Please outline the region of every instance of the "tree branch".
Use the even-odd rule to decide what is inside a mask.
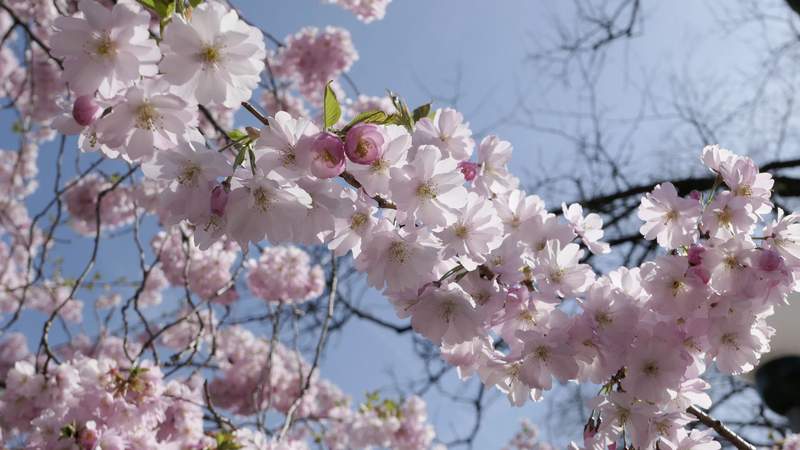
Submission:
[[[698,408],[692,405],[686,411],[697,418],[702,423],[708,427],[715,430],[719,435],[727,440],[739,450],[756,450],[756,447],[749,443],[726,426],[719,420],[715,419]]]

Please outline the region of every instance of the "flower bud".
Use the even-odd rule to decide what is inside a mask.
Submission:
[[[310,170],[313,175],[320,178],[332,178],[338,176],[344,171],[345,165],[345,156],[344,143],[336,136],[330,133],[322,132],[315,137],[311,145],[311,159]]]
[[[261,134],[260,130],[257,129],[253,127],[247,126],[249,127],[245,127],[246,132],[249,138],[253,140],[257,140],[260,136]]]
[[[758,263],[758,268],[764,271],[768,272],[772,272],[778,270],[781,266],[783,262],[781,256],[776,251],[769,249],[765,249],[760,252]]]
[[[461,171],[466,181],[473,181],[477,175],[480,167],[478,163],[467,161],[462,161],[458,163],[458,167]]]
[[[354,163],[368,165],[379,159],[383,152],[384,138],[378,127],[372,124],[358,124],[350,129],[346,134],[345,145],[346,156]]]
[[[99,439],[99,436],[94,421],[89,421],[84,428],[79,431],[76,439],[79,447],[82,450],[90,450],[95,449]]]
[[[77,98],[73,106],[72,115],[77,123],[82,126],[88,126],[95,122],[102,114],[103,109],[95,102],[93,97],[88,95],[84,95]]]
[[[697,190],[692,190],[689,194],[689,198],[699,201],[702,197],[702,194]]]
[[[694,266],[702,264],[703,255],[706,250],[703,246],[695,244],[688,248],[688,260],[690,265]]]
[[[227,189],[222,185],[218,185],[213,188],[211,192],[210,203],[210,207],[211,213],[218,216],[224,216],[226,206],[228,201],[229,193]]]

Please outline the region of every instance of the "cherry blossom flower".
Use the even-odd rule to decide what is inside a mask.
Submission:
[[[292,238],[292,227],[286,227],[284,222],[301,223],[311,205],[311,196],[295,184],[281,178],[263,174],[259,169],[255,176],[245,181],[245,185],[231,190],[227,208],[227,231],[241,246],[246,248],[249,242],[258,242],[266,238],[273,243],[289,242]]]
[[[194,98],[200,104],[223,105],[231,109],[250,98],[253,90],[257,87],[264,64],[266,53],[262,33],[239,18],[237,13],[216,0],[209,0],[194,8],[188,17],[178,14],[174,15],[172,23],[166,28],[163,39],[164,57],[159,66],[166,80],[178,88],[176,92],[187,98]]]
[[[356,265],[362,270],[369,268],[367,280],[372,287],[381,288],[386,284],[389,290],[398,291],[408,288],[415,289],[430,281],[436,276],[433,269],[438,259],[438,250],[424,230],[410,232],[387,229],[386,222],[383,228],[374,230],[366,244],[362,244],[362,252],[356,260]]]
[[[311,137],[317,134],[319,130],[312,122],[303,118],[292,118],[288,113],[281,111],[269,118],[269,126],[264,128],[255,144],[254,148],[257,158],[257,167],[274,170],[284,177],[293,180],[307,175],[309,164],[309,159],[306,154],[311,141]]]
[[[576,203],[569,205],[569,207],[562,203],[562,210],[565,218],[571,226],[574,233],[581,238],[585,246],[594,254],[604,254],[610,252],[610,245],[604,242],[600,242],[604,233],[602,229],[603,222],[601,217],[593,212],[584,217],[582,207]]]
[[[375,217],[376,208],[362,198],[354,203],[353,209],[349,212],[349,216],[345,215],[344,217],[335,219],[335,229],[334,236],[331,240],[328,245],[330,249],[334,250],[337,255],[342,255],[351,250],[354,258],[358,258],[362,248],[362,244],[370,235],[373,230],[377,225],[378,221]]]
[[[456,283],[450,283],[441,287],[432,287],[424,290],[418,301],[411,309],[411,322],[413,329],[436,344],[443,343],[452,345],[468,341],[478,334],[481,322],[480,317],[477,313],[474,302],[462,288]]]
[[[352,65],[359,57],[353,45],[350,34],[346,29],[335,27],[327,27],[323,29],[312,27],[305,27],[285,40],[285,45],[280,49],[271,65],[276,75],[282,77],[290,79],[296,83],[304,96],[313,102],[317,103],[321,101],[320,93],[327,82],[338,78],[340,74],[349,70]]]
[[[258,260],[249,260],[247,264],[250,270],[247,277],[248,286],[253,293],[263,300],[274,302],[289,303],[300,303],[314,298],[322,294],[325,284],[324,273],[320,265],[311,265],[309,254],[296,247],[271,247],[264,250]]]
[[[675,343],[656,335],[645,335],[639,337],[640,341],[628,355],[626,376],[623,385],[626,391],[640,399],[652,402],[662,402],[676,395],[674,387],[680,379],[689,364],[688,358],[680,351],[676,351]]]
[[[188,128],[196,124],[196,114],[189,109],[189,105],[179,96],[165,92],[166,86],[162,81],[151,80],[128,89],[123,100],[114,107],[112,112],[98,121],[97,126],[101,141],[113,148],[120,148],[133,160],[147,160],[153,156],[155,149],[165,150],[174,147],[187,132]]]
[[[462,115],[454,109],[447,108],[437,110],[432,118],[423,118],[417,123],[413,138],[413,146],[418,147],[424,145],[432,145],[438,147],[446,157],[450,157],[459,161],[468,160],[473,151],[475,145],[471,136],[471,132]]]
[[[63,77],[73,91],[80,95],[93,95],[96,90],[105,98],[111,98],[129,86],[141,76],[148,77],[156,76],[157,70],[157,63],[161,57],[159,49],[149,34],[150,15],[133,2],[119,2],[110,9],[93,0],[80,0],[78,5],[83,17],[60,16],[55,21],[56,32],[51,42],[53,54],[63,59],[64,69]]]
[[[410,220],[423,223],[432,227],[440,227],[449,225],[455,221],[457,210],[465,204],[467,195],[466,190],[463,186],[463,178],[457,170],[457,162],[450,158],[444,157],[438,148],[433,146],[423,146],[417,149],[417,156],[410,165],[405,168],[393,168],[391,172],[391,179],[390,183],[393,199],[402,210],[407,213]]]
[[[772,175],[767,172],[759,172],[758,168],[750,158],[742,157],[736,159],[730,167],[723,174],[723,178],[726,184],[736,196],[744,198],[751,204],[753,211],[757,214],[764,214],[768,212],[772,209],[772,204],[770,201],[771,192],[774,182]]]
[[[391,169],[404,167],[407,162],[407,154],[411,144],[411,138],[403,127],[397,126],[389,126],[384,129],[385,137],[385,148],[382,155],[368,166],[351,163],[347,163],[347,169],[361,184],[365,191],[371,195],[390,195],[390,189]]]
[[[490,135],[482,139],[477,151],[478,162],[477,163],[480,167],[480,171],[475,181],[475,187],[484,195],[501,194],[518,188],[519,180],[510,174],[507,166],[511,158],[513,147],[508,141],[501,140],[498,136]]]
[[[445,258],[456,257],[465,269],[469,271],[475,270],[479,264],[484,263],[488,255],[502,243],[502,229],[501,224],[491,203],[474,193],[470,193],[467,198],[467,203],[460,212],[456,221],[436,234],[441,239],[443,248],[442,256]]]
[[[647,240],[657,239],[658,244],[670,249],[693,243],[697,235],[697,224],[700,214],[700,205],[696,200],[680,198],[675,187],[670,183],[663,183],[656,186],[654,190],[642,198],[638,214],[640,219],[646,222],[641,226],[640,231]]]
[[[584,253],[577,244],[571,243],[564,246],[557,240],[549,240],[544,251],[540,253],[534,265],[533,273],[545,295],[555,295],[561,297],[570,297],[584,291],[593,280],[593,273],[588,265],[578,263]]]
[[[361,21],[365,23],[369,23],[376,20],[380,20],[384,18],[386,11],[386,9],[391,0],[325,0],[329,3],[336,4],[345,9],[350,11]]]

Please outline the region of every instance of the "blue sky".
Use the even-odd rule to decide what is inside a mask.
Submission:
[[[588,95],[572,71],[560,80],[536,71],[525,59],[535,47],[548,44],[559,16],[571,27],[571,2],[519,0],[394,0],[384,20],[363,25],[347,12],[317,0],[239,0],[234,2],[251,20],[281,39],[304,26],[342,26],[350,30],[360,57],[350,73],[363,94],[380,95],[387,88],[399,93],[415,106],[433,98],[457,97],[457,104],[477,132],[491,128],[516,146],[511,170],[525,181],[529,175],[562,168],[579,158],[569,140],[519,124],[530,119],[518,112],[510,116],[512,124],[497,124],[498,117],[507,117],[520,98],[540,111],[587,113]],[[606,118],[611,146],[625,141],[642,176],[663,169],[683,170],[683,165],[672,166],[674,155],[698,153],[700,146],[682,145],[681,129],[669,125],[673,118],[648,110],[655,118],[644,122],[629,141],[625,140],[626,124],[639,108],[643,89],[649,85],[656,97],[667,97],[683,73],[689,72],[693,79],[730,81],[738,78],[737,68],[755,63],[752,45],[742,36],[732,36],[722,30],[708,30],[720,12],[705,1],[684,0],[645,5],[645,35],[609,54],[606,69],[597,76],[598,107]],[[332,380],[357,400],[363,399],[365,392],[380,389],[390,392],[395,381],[421,376],[421,367],[413,356],[410,335],[399,336],[366,322],[352,321],[347,330],[334,336],[322,366],[322,375]],[[552,416],[563,396],[551,395],[551,400],[515,409],[494,391],[474,448],[498,449],[517,431],[520,417],[528,417],[541,424],[543,437],[559,444],[580,437],[580,428],[558,429]],[[436,394],[429,395],[429,412],[442,439],[447,440],[470,431],[472,416],[467,407],[446,401]],[[129,236],[103,243],[106,252],[98,264],[107,279],[126,274],[127,268],[118,261],[135,261],[136,255]],[[35,212],[47,200],[52,184],[55,143],[42,147],[40,189],[29,202]],[[88,240],[61,246],[62,255],[76,263],[65,268],[68,276],[79,273],[90,249]],[[360,305],[398,324],[388,303],[370,290]],[[571,132],[585,132],[586,123],[544,114],[536,121]],[[735,130],[718,136],[724,145],[747,144]],[[74,142],[68,142],[66,178],[73,176]],[[445,383],[450,389],[475,389],[475,384],[462,385],[451,375]],[[42,317],[26,313],[21,326],[33,329]],[[4,126],[0,136],[13,148],[17,139]],[[13,119],[8,111],[0,113],[0,123],[10,124]],[[243,115],[241,125],[256,125],[255,121]],[[83,164],[94,156],[83,155]],[[558,203],[572,198],[557,198]]]

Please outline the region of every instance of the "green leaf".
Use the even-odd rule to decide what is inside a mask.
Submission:
[[[152,10],[157,13],[162,22],[166,19],[170,18],[175,11],[176,5],[176,0],[138,0],[138,3]]]
[[[233,168],[235,169],[242,165],[248,149],[246,146],[244,146],[240,148],[238,153],[235,159],[233,164]]]
[[[216,450],[238,450],[244,447],[236,442],[233,434],[229,432],[220,432],[215,435],[216,446]]]
[[[251,168],[251,173],[255,176],[256,172],[256,168],[255,155],[253,150],[251,146],[247,146],[247,151]]]
[[[201,4],[204,1],[202,0],[189,0],[190,5],[194,8]]]
[[[388,90],[388,94],[396,110],[399,115],[399,124],[407,128],[409,132],[413,132],[415,122],[411,114],[408,109],[407,104],[398,96],[394,93]]]
[[[323,101],[323,115],[324,129],[327,130],[337,123],[341,116],[341,108],[335,93],[331,87],[332,81],[331,81],[326,84]]]
[[[369,111],[366,111],[359,114],[348,123],[341,131],[343,133],[347,133],[347,131],[359,123],[363,123],[384,124],[388,116],[384,111],[378,110],[373,110]]]
[[[227,132],[227,133],[230,138],[235,141],[239,141],[243,139],[248,137],[247,131],[236,129],[233,130]]]
[[[412,116],[415,123],[423,118],[428,117],[431,111],[431,103],[427,103],[418,107],[413,111]]]

